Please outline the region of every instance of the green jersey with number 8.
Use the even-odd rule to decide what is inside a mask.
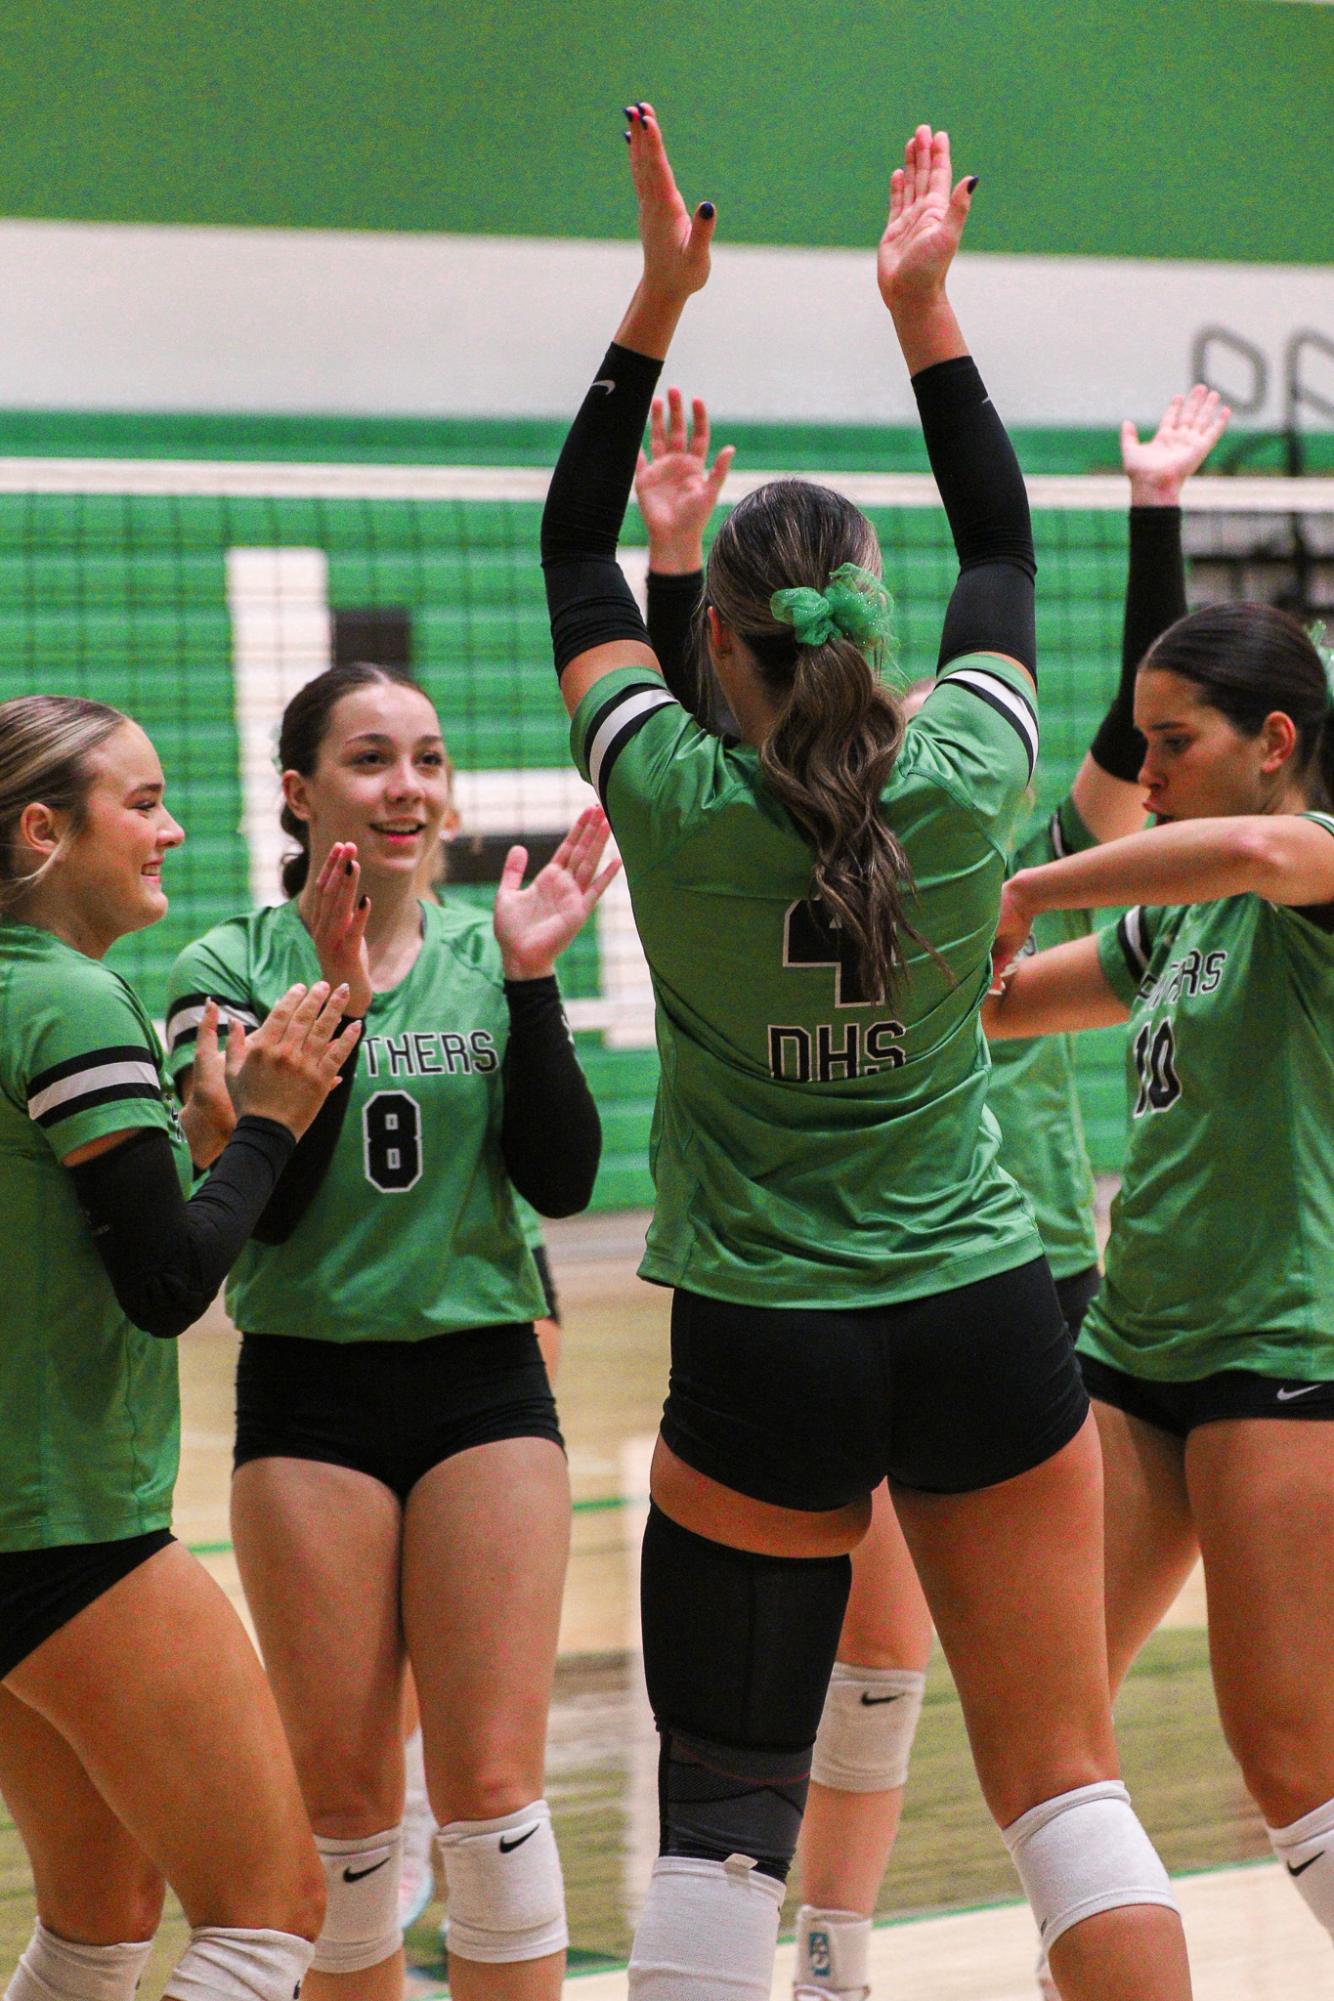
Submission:
[[[498,949],[485,913],[423,903],[423,943],[412,969],[395,988],[374,996],[365,1027],[347,1114],[325,1179],[285,1244],[247,1246],[227,1283],[227,1305],[242,1330],[335,1341],[412,1340],[474,1327],[528,1321],[545,1310],[542,1288],[520,1224],[500,1148],[508,1016]],[[292,984],[320,978],[317,955],[294,902],[225,922],[180,954],[170,979],[168,1017],[169,1060],[176,1077],[193,1062],[194,1040],[207,996],[253,1028]]]
[[[1084,1324],[1079,1346],[1117,1370],[1159,1381],[1194,1381],[1230,1368],[1307,1381],[1334,1379],[1334,933],[1311,917],[1249,893],[1210,903],[1167,909],[1133,909],[1100,936],[1101,964],[1110,983],[1131,1008],[1127,1042],[1131,1119],[1120,1192],[1113,1206],[1104,1285]],[[1310,816],[1334,835],[1334,816]]]
[[[907,966],[891,1002],[861,992],[854,963],[811,894],[811,846],[765,783],[756,751],[703,733],[650,669],[619,669],[594,684],[572,721],[573,754],[603,797],[622,855],[654,984],[661,1077],[651,1144],[657,1201],[642,1274],[718,1298],[769,1306],[854,1307],[916,1298],[962,1286],[1036,1258],[1042,1250],[1028,1205],[997,1162],[998,1128],[986,1105],[989,1063],[978,1020],[1009,845],[1022,812],[1038,743],[1032,684],[1022,670],[991,654],[956,658],[911,723],[881,808],[907,852],[918,888],[907,913],[932,950],[903,935]]]

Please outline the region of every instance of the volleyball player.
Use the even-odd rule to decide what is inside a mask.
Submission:
[[[894,178],[878,273],[910,370],[962,565],[941,645],[941,683],[910,728],[871,670],[887,628],[871,525],[828,489],[780,481],[735,507],[712,547],[707,580],[709,652],[743,739],[733,748],[700,730],[666,691],[614,551],[660,364],[687,298],[707,280],[713,205],[685,211],[649,105],[629,117],[645,273],[561,453],[544,511],[543,554],[556,655],[577,758],[599,789],[617,834],[656,991],[662,1076],[655,1128],[656,1207],[642,1273],[674,1287],[672,1379],[655,1461],[642,1567],[645,1674],[662,1738],[662,1839],[630,1966],[636,1996],[767,1995],[777,1921],[858,1541],[885,1472],[959,1688],[982,1781],[1072,1998],[1184,1996],[1190,1983],[1170,1887],[1115,1775],[1100,1607],[1100,1503],[1097,1443],[1038,1235],[1013,1183],[997,1169],[978,1019],[1004,860],[1036,756],[1031,532],[1021,477],[943,292],[972,188],[951,189],[948,138],[919,127]]]
[[[1179,620],[1149,650],[1138,675],[1134,716],[1148,743],[1141,776],[1156,827],[1097,851],[1021,872],[1007,888],[999,950],[1003,964],[1038,911],[1132,905],[1114,927],[1022,962],[989,1010],[991,1034],[1033,1034],[1128,1021],[1129,1136],[1106,1256],[1106,1278],[1080,1333],[1081,1358],[1102,1438],[1107,1498],[1107,1624],[1112,1685],[1117,1686],[1200,1555],[1207,1583],[1210,1659],[1223,1727],[1279,1858],[1320,1923],[1334,1931],[1334,1682],[1326,1644],[1334,1611],[1334,1314],[1334,687],[1317,648],[1293,618],[1268,606],[1223,604]]]
[[[255,1654],[226,1597],[169,1533],[180,1434],[175,1337],[202,1313],[258,1219],[295,1144],[327,1095],[357,1031],[336,1033],[346,995],[317,982],[281,993],[263,1030],[231,1039],[232,1114],[212,1005],[200,1024],[200,1101],[181,1118],[152,1025],[129,985],[102,962],[111,944],[164,915],[163,861],[184,836],[164,805],[162,768],[144,731],[116,710],[89,700],[34,695],[0,705],[0,1185],[4,1188],[5,1332],[0,1367],[7,1475],[0,1501],[0,1785],[34,1869],[38,1920],[7,1990],[8,2001],[132,2001],[171,1881],[191,1926],[191,1942],[166,1983],[176,2001],[289,2001],[307,1967],[323,1904],[322,1885],[282,1727]],[[214,1169],[188,1201],[192,1158]]]
[[[555,1995],[566,1942],[562,1881],[541,1779],[569,1525],[568,1479],[555,1408],[532,1328],[544,1297],[515,1212],[514,1188],[550,1215],[586,1205],[599,1158],[600,1128],[566,1024],[552,967],[609,881],[604,816],[590,808],[530,887],[521,888],[524,850],[510,850],[492,916],[419,897],[421,870],[449,809],[448,766],[433,705],[399,670],[341,666],[316,677],[287,706],[280,735],[285,827],[297,846],[283,869],[289,902],[222,925],[183,954],[172,977],[171,1062],[185,1075],[199,996],[208,990],[241,1016],[262,1016],[293,966],[339,968],[367,1027],[337,1133],[308,1168],[297,1154],[288,1216],[239,1266],[228,1300],[242,1335],[232,1527],[241,1571],[327,1873],[328,1911],[310,1978],[310,1995],[373,2001],[401,1992],[403,1968],[398,1918],[403,1782],[400,1691],[404,1656],[411,1660],[421,1707],[427,1779],[450,1900],[450,1985],[458,1997]],[[319,921],[321,888],[342,885],[337,920]]]
[[[866,1992],[871,1918],[899,1822],[931,1642],[931,1620],[885,1485],[874,1492],[872,1525],[852,1557],[852,1587],[815,1749],[798,1853],[803,1902],[798,1912],[794,1985],[797,2001]],[[1200,385],[1170,400],[1152,438],[1142,442],[1133,423],[1122,425],[1121,452],[1130,487],[1129,547],[1119,684],[1112,704],[1065,798],[1053,813],[1038,816],[1017,845],[1010,867],[1032,866],[1136,830],[1143,824],[1142,788],[1135,783],[1144,747],[1132,720],[1136,669],[1149,644],[1186,609],[1181,542],[1181,491],[1225,430],[1230,414],[1217,394]],[[1099,1279],[1093,1212],[1094,1190],[1076,1084],[1073,1037],[1059,1036],[995,1044],[988,1100],[1001,1128],[1001,1161],[1030,1199],[1067,1324],[1076,1335]],[[652,401],[649,455],[640,454],[634,492],[649,535],[648,631],[667,685],[708,727],[718,726],[716,678],[695,643],[703,584],[703,533],[724,486],[734,452],[725,447],[709,467],[710,426],[705,403],[694,398],[689,431],[681,393]],[[1088,933],[1087,914],[1061,912],[1039,918],[1035,942],[1045,947]],[[917,713],[931,684],[915,683],[904,700],[906,713]]]

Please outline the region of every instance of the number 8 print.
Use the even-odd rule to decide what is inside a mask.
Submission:
[[[391,1090],[374,1093],[363,1109],[363,1135],[365,1174],[375,1187],[386,1193],[405,1192],[416,1184],[422,1172],[420,1107],[406,1091]]]

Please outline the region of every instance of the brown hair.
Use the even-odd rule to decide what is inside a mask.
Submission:
[[[8,907],[39,882],[77,836],[84,824],[88,792],[92,783],[91,754],[129,719],[123,713],[101,702],[75,697],[31,695],[0,703],[0,908]],[[57,850],[35,869],[20,870],[18,823],[26,806],[36,802],[69,814],[71,823]]]
[[[1334,700],[1319,650],[1298,620],[1286,612],[1265,603],[1242,601],[1203,608],[1180,619],[1157,639],[1142,660],[1139,672],[1161,668],[1192,682],[1205,704],[1218,710],[1246,737],[1258,737],[1268,715],[1280,711],[1291,719],[1299,736],[1294,760],[1296,775],[1307,782],[1317,807],[1334,805]]]
[[[864,994],[873,999],[888,998],[902,969],[901,934],[921,940],[905,915],[914,882],[905,852],[881,814],[880,801],[903,741],[905,724],[900,699],[879,680],[878,659],[837,631],[819,646],[797,645],[792,628],[769,607],[774,591],[797,586],[823,591],[835,569],[848,562],[880,574],[881,558],[874,530],[860,510],[828,488],[797,479],[766,483],[734,506],[713,543],[706,576],[706,599],[754,657],[763,688],[777,707],[776,721],[760,749],[760,765],[770,788],[816,847],[811,888],[851,944]]]
[[[425,696],[426,692],[405,668],[356,662],[332,666],[305,684],[289,701],[283,713],[278,744],[278,767],[312,777],[335,706],[346,695],[365,686],[388,685],[408,687]],[[280,826],[297,844],[296,850],[283,858],[281,885],[287,898],[296,897],[306,883],[310,864],[308,828],[285,802],[280,815]]]

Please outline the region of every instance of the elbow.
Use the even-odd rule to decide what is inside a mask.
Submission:
[[[1237,887],[1253,891],[1263,896],[1273,896],[1283,885],[1288,857],[1282,829],[1272,821],[1256,816],[1239,820],[1226,831],[1226,845],[1241,878]]]
[[[132,1324],[155,1339],[177,1340],[200,1316],[202,1308],[158,1295],[135,1295],[128,1297],[118,1293],[118,1303]]]

